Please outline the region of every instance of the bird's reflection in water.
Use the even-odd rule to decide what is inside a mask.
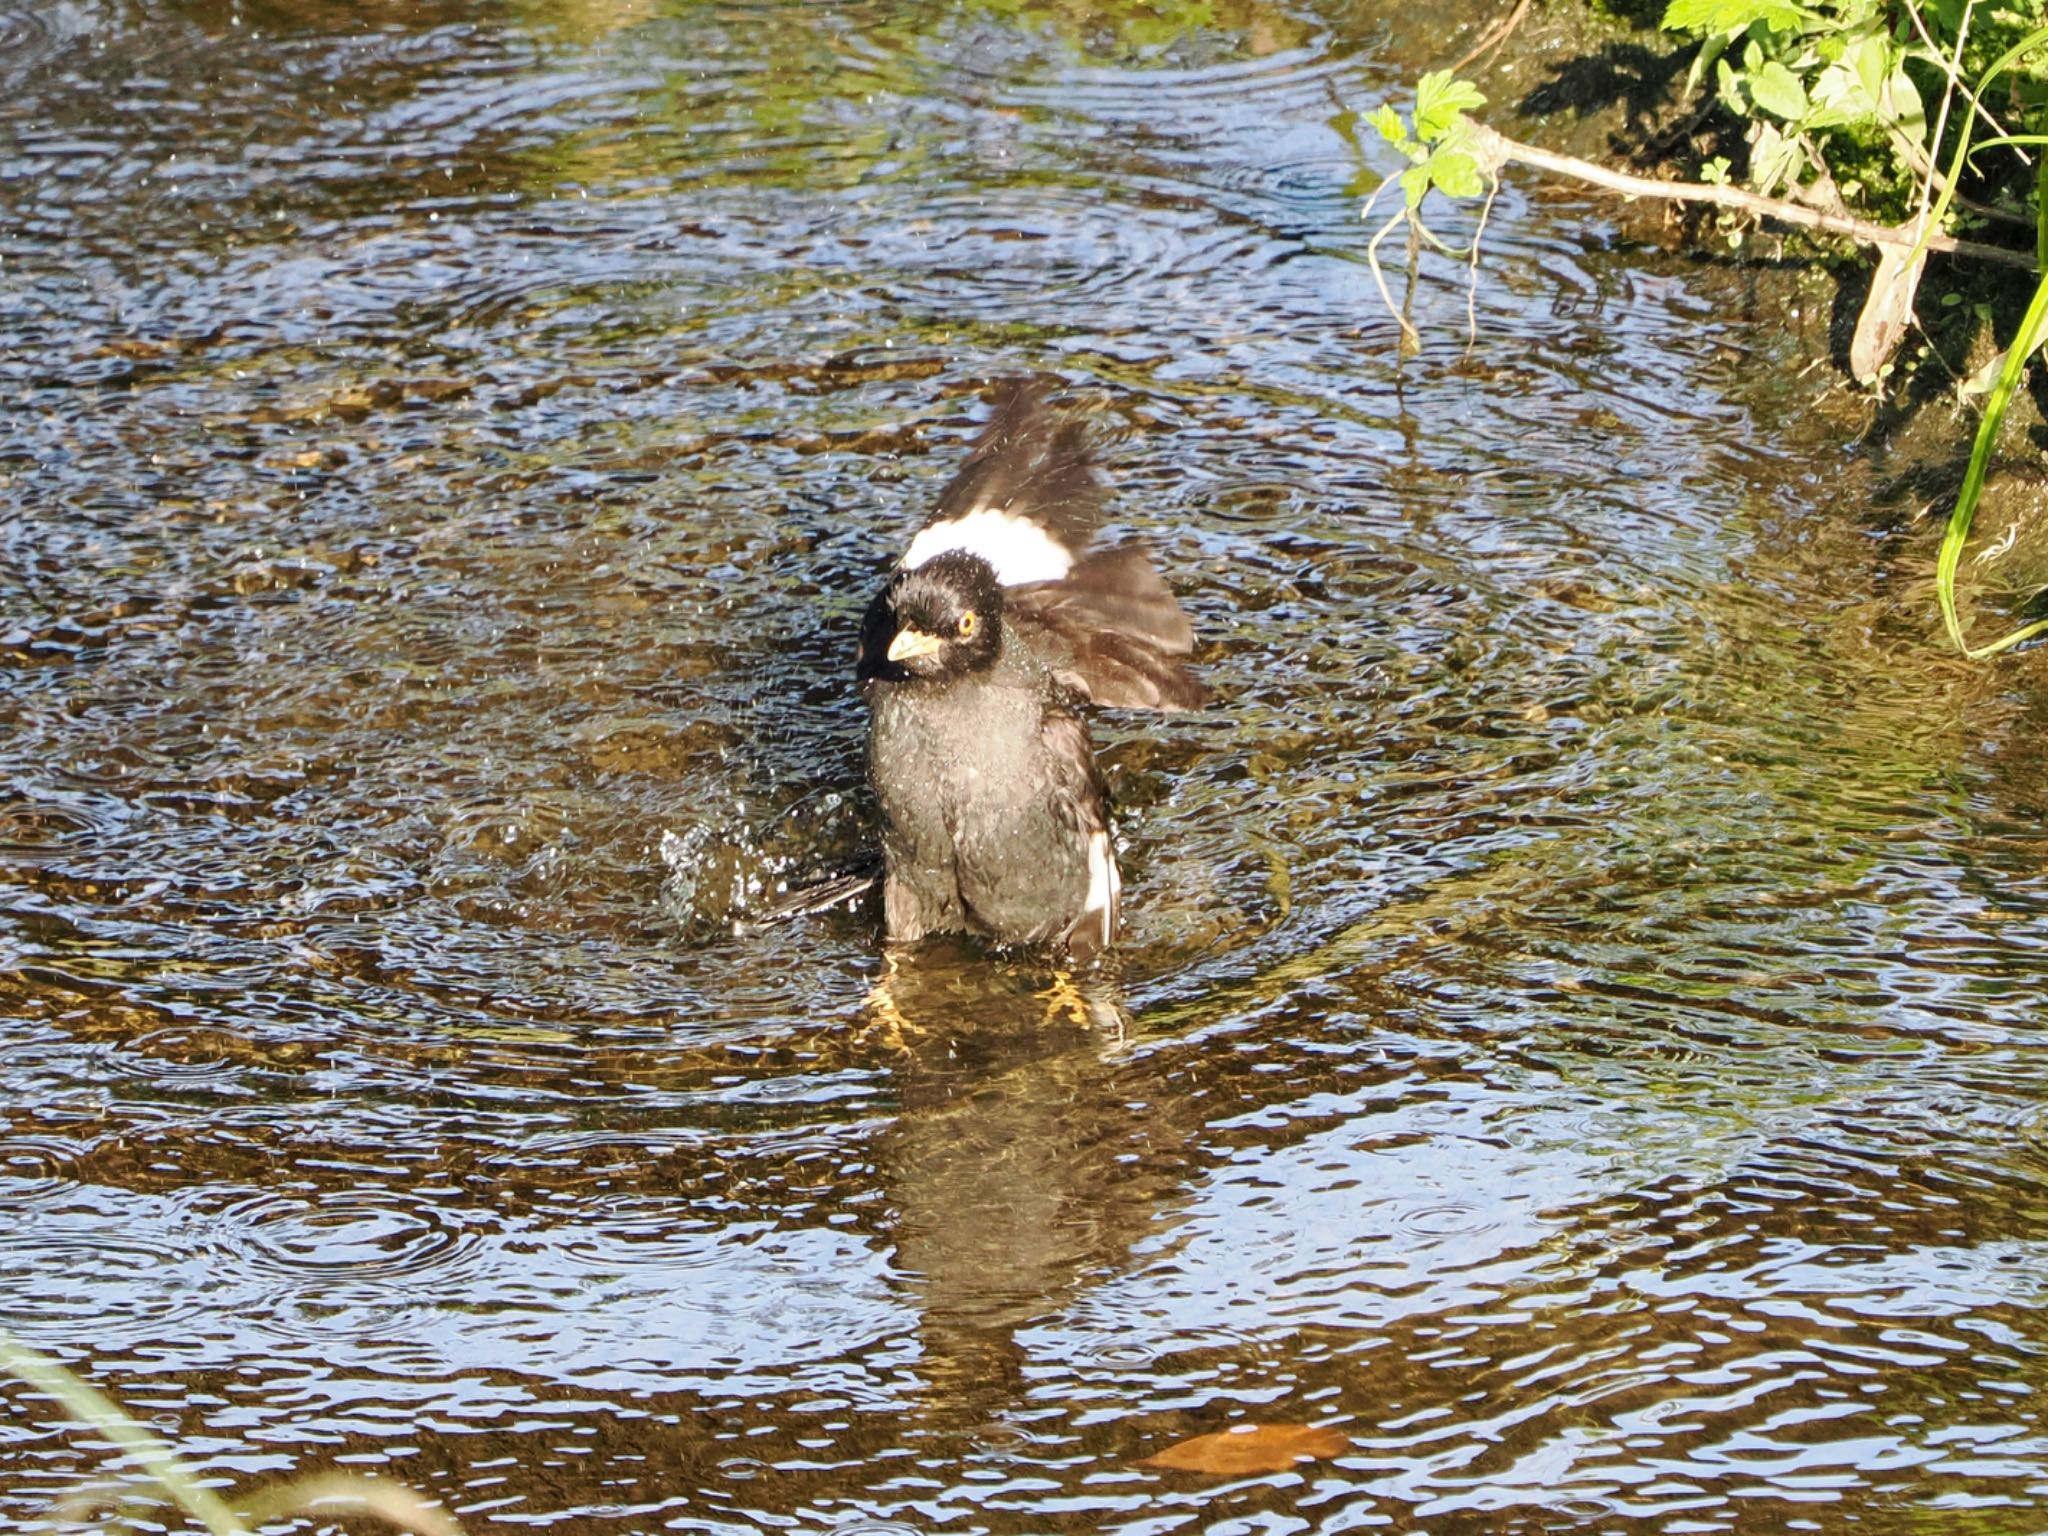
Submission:
[[[921,1318],[924,1433],[999,1432],[1005,1411],[1021,1405],[1025,1361],[1016,1336],[1025,1326],[1059,1313],[1085,1284],[1118,1271],[1132,1244],[1152,1227],[1161,1197],[1182,1185],[1177,1116],[1147,1112],[1150,1093],[1132,1077],[1127,1024],[1113,971],[1069,972],[1000,963],[966,944],[931,942],[894,954],[864,1008],[870,1046],[885,1042],[899,1063],[901,1112],[872,1150],[892,1207],[896,1270],[913,1293]]]

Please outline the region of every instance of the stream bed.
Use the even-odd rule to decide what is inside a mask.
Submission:
[[[282,0],[0,0],[0,1324],[113,1394],[223,1488],[329,1467],[404,1479],[481,1533],[2030,1531],[2048,1504],[2048,709],[2030,661],[1972,668],[1944,650],[1931,604],[1932,533],[1874,508],[1884,451],[1816,421],[1827,314],[1744,307],[1741,268],[1632,243],[1599,203],[1512,177],[1492,213],[1476,288],[1454,261],[1424,261],[1407,361],[1367,263],[1361,194],[1401,162],[1352,120],[1463,50],[1470,8],[1239,3],[1200,8]],[[1129,933],[1085,1007],[1045,963],[942,942],[887,960],[870,910],[735,933],[732,921],[873,845],[852,654],[860,611],[983,419],[991,379],[1053,375],[1100,432],[1117,534],[1146,538],[1198,628],[1206,711],[1095,722],[1118,813]],[[43,1397],[0,1384],[0,1524],[15,1526],[107,1476],[111,1454]],[[1216,1478],[1138,1465],[1176,1441],[1244,1422],[1332,1426],[1349,1449],[1287,1471]]]

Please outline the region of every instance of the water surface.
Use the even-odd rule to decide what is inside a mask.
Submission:
[[[2042,708],[2023,671],[1966,670],[1936,648],[1916,534],[1880,546],[1861,510],[1878,472],[1812,419],[1811,336],[1744,318],[1741,273],[1628,244],[1598,206],[1510,185],[1493,214],[1469,351],[1461,268],[1424,268],[1421,355],[1401,364],[1366,261],[1357,194],[1394,163],[1345,119],[1462,50],[1452,13],[1239,5],[1189,29],[1147,12],[901,7],[16,3],[0,43],[0,1319],[114,1393],[224,1484],[328,1465],[393,1474],[446,1501],[472,1531],[1338,1531],[2028,1529],[2048,1492],[2042,1413],[2048,1104],[2035,1051],[2048,1003]],[[1206,714],[1098,723],[1118,802],[1131,938],[1088,1013],[1039,964],[939,944],[885,972],[872,913],[733,936],[731,918],[868,845],[851,649],[860,608],[980,421],[989,378],[1052,372],[1103,428],[1119,531],[1149,538],[1201,631]],[[16,1522],[104,1475],[108,1456],[25,1388],[0,1388],[0,1511]],[[1249,1419],[1334,1425],[1353,1449],[1298,1471],[1214,1482],[1134,1464],[1175,1440]]]

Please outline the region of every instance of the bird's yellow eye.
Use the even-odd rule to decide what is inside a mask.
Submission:
[[[964,639],[971,638],[975,633],[978,626],[978,616],[976,612],[970,610],[962,614],[958,622],[957,631],[960,638]]]

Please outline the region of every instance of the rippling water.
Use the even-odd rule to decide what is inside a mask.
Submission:
[[[1360,161],[1344,119],[1459,51],[1456,13],[1230,6],[1190,32],[1143,11],[972,7],[13,2],[0,36],[0,1320],[117,1394],[225,1483],[331,1464],[403,1476],[483,1531],[1559,1530],[2028,1530],[2048,1496],[2039,1384],[2048,1337],[2048,1105],[2035,1052],[2048,1002],[2042,707],[2025,671],[1967,669],[1940,654],[1928,619],[1926,542],[1865,514],[1888,466],[1815,417],[1814,336],[1746,322],[1743,273],[1632,247],[1593,208],[1511,186],[1493,215],[1469,352],[1462,269],[1426,266],[1416,308],[1428,345],[1403,367],[1364,258]],[[1197,622],[1217,705],[1199,718],[1103,721],[1134,923],[1119,969],[1082,1009],[1034,965],[933,945],[891,978],[862,913],[733,938],[730,920],[868,842],[850,642],[867,593],[972,434],[990,376],[1056,371],[1103,423],[1122,525],[1151,539]],[[26,1389],[0,1387],[0,1511],[15,1522],[104,1475],[106,1455]],[[1352,1449],[1300,1471],[1216,1482],[1135,1465],[1166,1444],[1243,1419],[1335,1425]]]

